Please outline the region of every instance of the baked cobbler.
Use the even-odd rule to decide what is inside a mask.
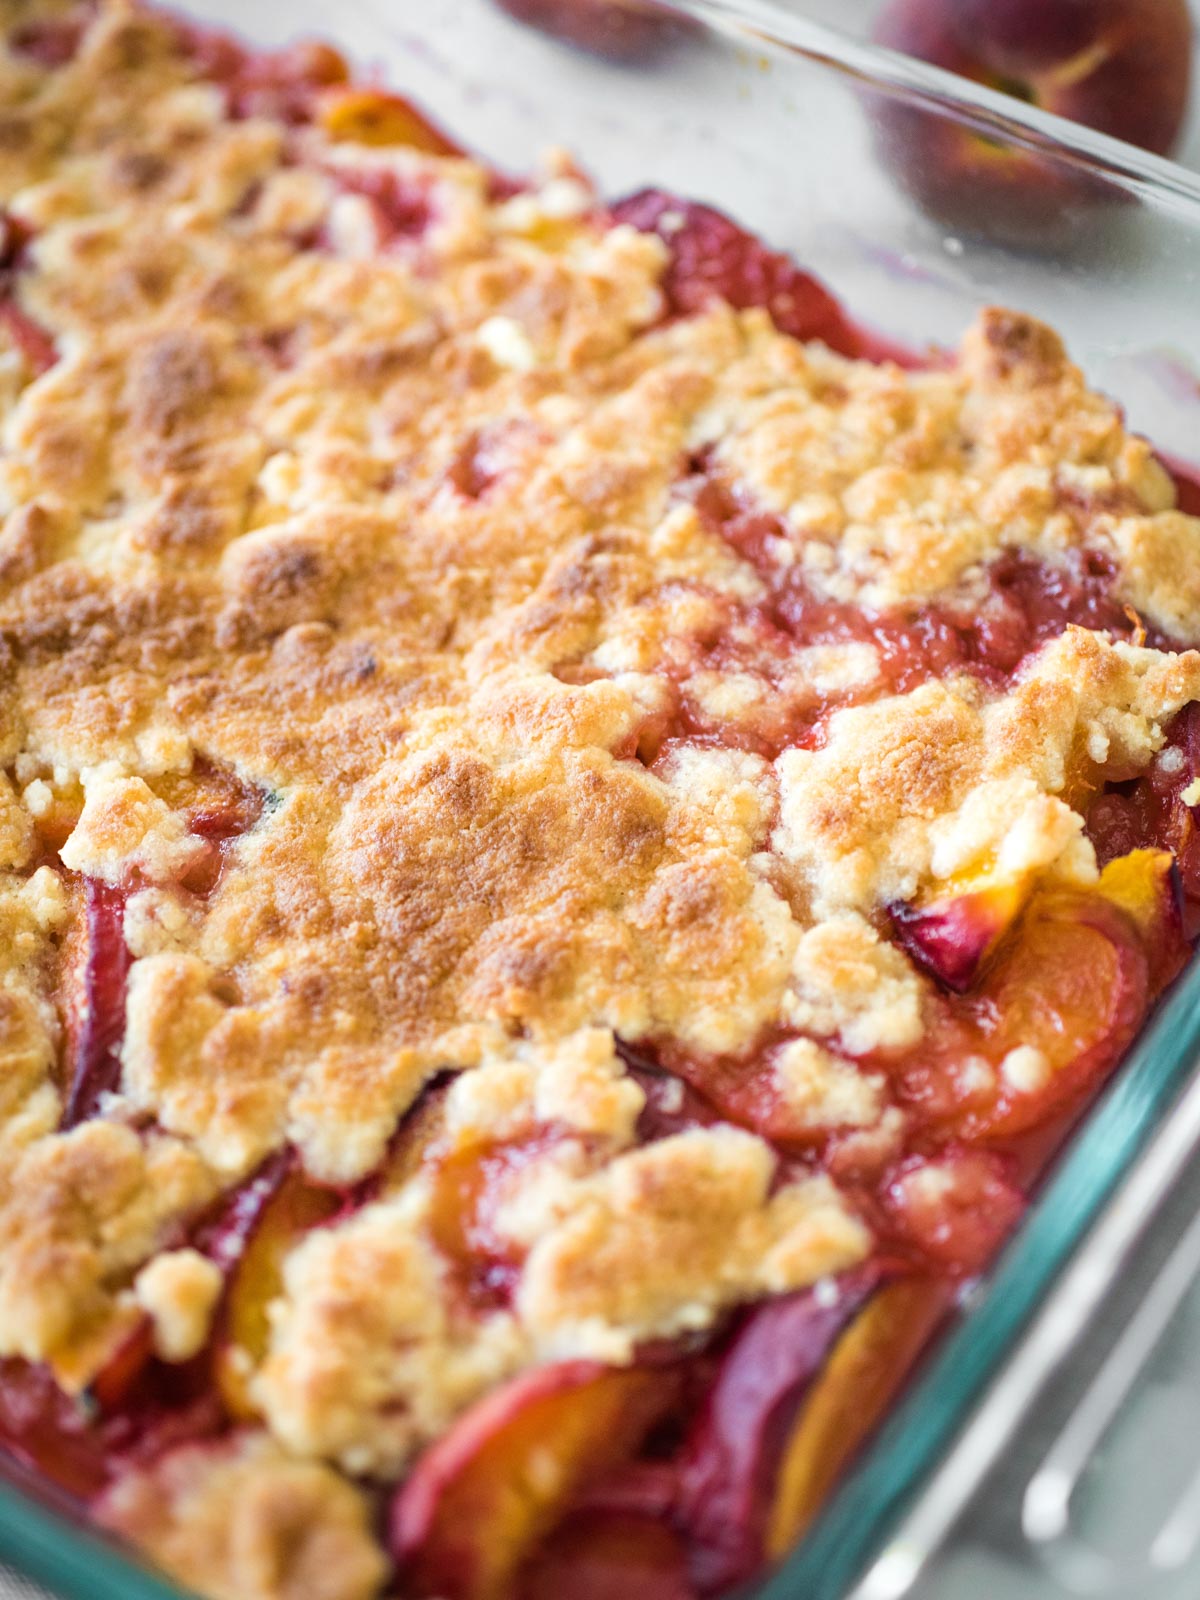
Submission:
[[[464,155],[402,98],[353,84],[333,49],[305,45],[268,57],[124,1],[6,3],[0,70],[3,750],[0,907],[0,1434],[10,1462],[211,1600],[527,1600],[710,1596],[745,1578],[796,1539],[961,1291],[1015,1226],[1037,1173],[1186,959],[1200,877],[1200,528],[1156,454],[1084,380],[1051,330],[1014,311],[983,310],[957,350],[906,359],[863,336],[821,285],[710,209],[649,191],[607,206],[565,157],[521,184]]]

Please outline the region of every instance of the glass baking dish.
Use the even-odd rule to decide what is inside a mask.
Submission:
[[[1132,424],[1179,462],[1200,461],[1200,180],[1170,164],[961,80],[826,31],[769,0],[683,0],[671,7],[691,25],[662,55],[624,67],[570,50],[510,21],[485,0],[344,0],[334,13],[320,0],[195,0],[179,9],[272,46],[303,34],[331,37],[358,65],[412,96],[467,145],[514,173],[529,170],[548,146],[568,146],[610,196],[653,185],[717,204],[823,277],[864,327],[913,350],[954,342],[980,305],[1000,301],[1055,324],[1093,383],[1123,400]],[[1016,1353],[1029,1362],[1029,1330],[1053,1311],[1090,1232],[1092,1292],[1171,1178],[1163,1132],[1200,1056],[1200,964],[1193,962],[1047,1178],[1021,1230],[796,1552],[758,1589],[761,1600],[837,1600],[853,1591],[881,1600],[910,1587],[924,1552],[894,1537],[902,1515],[919,1522],[955,1441],[987,1424],[979,1403],[991,1384],[1011,1425],[1033,1388],[1004,1396]],[[71,1600],[166,1600],[180,1592],[146,1572],[14,1477],[0,1489],[0,1557]],[[1023,161],[1032,212],[1024,218],[975,194],[937,220],[912,200],[968,140],[984,141],[997,160]],[[1143,1182],[1136,1217],[1129,1212],[1128,1185],[1155,1160],[1161,1170]],[[898,146],[907,151],[907,184],[896,180]],[[1059,1319],[1057,1352],[1072,1325],[1070,1313]],[[1076,1284],[1073,1314],[1087,1314]]]

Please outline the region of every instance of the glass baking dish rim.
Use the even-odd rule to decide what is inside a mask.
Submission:
[[[1200,1060],[1200,959],[1197,954],[1071,1139],[1021,1227],[962,1318],[950,1331],[795,1550],[768,1576],[739,1591],[754,1600],[843,1600],[881,1552],[1072,1259],[1148,1146]],[[739,46],[782,57],[797,56],[858,85],[863,91],[901,99],[996,138],[1035,150],[1091,173],[1200,228],[1200,173],[936,67],[799,16],[774,0],[656,0],[662,9],[694,20]],[[185,1600],[192,1592],[157,1574],[88,1524],[42,1502],[0,1464],[0,1558],[68,1600]],[[906,1593],[915,1571],[893,1591]]]
[[[893,49],[863,41],[795,13],[778,0],[654,0],[664,10],[692,19],[744,46],[758,46],[772,54],[797,55],[858,83],[868,92],[880,92],[947,117],[1001,141],[1042,152],[1200,222],[1200,174],[1169,159]]]

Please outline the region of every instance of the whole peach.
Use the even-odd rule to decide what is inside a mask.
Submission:
[[[1190,84],[1192,25],[1186,0],[890,0],[874,26],[876,41],[1047,110],[1163,155],[1174,147],[1186,114]],[[987,232],[1034,237],[1043,229],[1056,231],[1072,208],[1104,198],[1104,189],[1064,163],[984,130],[976,131],[913,106],[896,103],[882,108],[878,117],[886,157],[914,196],[942,219]]]

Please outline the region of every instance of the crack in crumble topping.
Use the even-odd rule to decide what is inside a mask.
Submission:
[[[871,1057],[920,1043],[932,984],[887,933],[886,910],[988,874],[1080,887],[1098,876],[1080,807],[1097,786],[1147,771],[1176,712],[1200,696],[1200,655],[1155,646],[1200,644],[1200,522],[1176,509],[1171,479],[1109,401],[1089,390],[1052,331],[1009,311],[983,311],[953,361],[913,373],[783,335],[759,309],[668,314],[663,242],[610,219],[569,169],[514,197],[466,157],[364,146],[274,115],[235,116],[170,22],[105,0],[67,60],[51,67],[14,45],[16,23],[65,11],[8,5],[0,84],[0,174],[10,259],[0,331],[0,636],[3,640],[0,808],[0,1355],[47,1363],[67,1392],[82,1392],[146,1316],[166,1362],[194,1356],[220,1313],[219,1273],[188,1241],[191,1222],[285,1149],[316,1179],[348,1191],[387,1166],[397,1127],[446,1072],[432,1149],[442,1164],[488,1140],[555,1132],[501,1183],[493,1229],[520,1269],[509,1300],[466,1313],[439,1231],[432,1155],[299,1243],[286,1260],[242,1434],[126,1477],[107,1496],[105,1516],[211,1594],[364,1600],[385,1572],[355,1478],[394,1477],[476,1397],[531,1364],[572,1356],[626,1364],[644,1341],[706,1332],[733,1306],[821,1281],[870,1253],[871,1232],[832,1179],[786,1162],[757,1134],[723,1123],[643,1139],[646,1090],[616,1046],[665,1039],[698,1057],[745,1058],[782,1029],[782,1089],[806,1126],[895,1142],[904,1119]],[[1127,639],[1071,625],[990,675],[954,663],[899,686],[876,636],[763,642],[761,621],[784,591],[872,616],[985,610],[993,565],[1018,557],[1058,570],[1093,557],[1148,628]],[[69,1061],[82,1049],[88,883],[120,892],[128,975],[111,1080],[93,1113],[68,1127]],[[695,489],[698,475],[764,520],[752,549]],[[255,798],[243,828],[211,822],[232,791]]]

